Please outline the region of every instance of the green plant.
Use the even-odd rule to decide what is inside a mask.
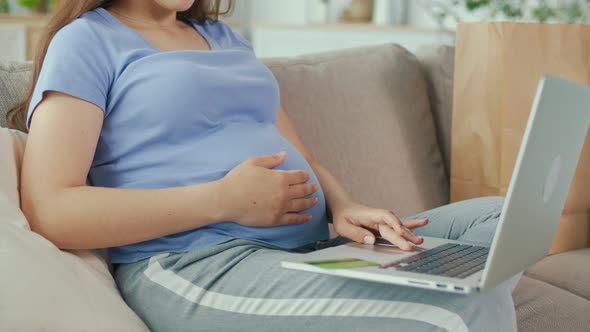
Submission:
[[[28,9],[37,13],[42,13],[44,14],[49,12],[51,8],[55,5],[56,1],[57,0],[19,0],[19,4],[24,7],[28,8]]]
[[[471,12],[477,12],[484,15],[490,20],[498,19],[519,20],[523,20],[541,22],[580,23],[585,17],[585,12],[589,10],[590,6],[590,0],[522,0],[429,0],[427,7],[435,19],[443,27],[445,21],[450,17],[459,22],[463,21],[460,13],[462,9]]]
[[[9,13],[10,11],[10,7],[8,1],[9,0],[0,0],[0,13]]]
[[[489,5],[491,1],[489,0],[479,0],[481,1],[475,0],[466,0],[465,2],[465,6],[470,10],[475,10],[483,6],[485,6]]]
[[[569,0],[554,1],[540,0],[536,1],[518,0],[465,0],[465,6],[468,10],[473,11],[481,9],[488,9],[492,19],[497,18],[498,14],[503,14],[504,17],[510,19],[517,19],[530,18],[540,23],[551,21],[571,23],[579,22],[584,17],[584,13],[590,3],[590,0]]]
[[[20,5],[29,9],[33,10],[35,9],[41,4],[42,0],[19,0]]]

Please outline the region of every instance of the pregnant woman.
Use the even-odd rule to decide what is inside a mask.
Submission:
[[[495,198],[475,200],[439,208],[402,223],[391,211],[355,204],[335,178],[309,154],[280,105],[279,89],[273,75],[255,56],[249,43],[217,18],[221,10],[220,0],[144,0],[65,1],[47,29],[36,63],[29,97],[8,114],[13,126],[30,130],[22,173],[22,207],[33,229],[63,249],[109,248],[117,283],[126,301],[153,331],[240,330],[246,331],[305,330],[355,331],[372,329],[417,331],[515,330],[515,319],[511,293],[513,280],[486,294],[467,297],[282,269],[279,262],[287,257],[352,240],[372,244],[375,240],[374,231],[408,252],[427,235],[488,243],[492,238],[503,200]],[[328,222],[332,222],[340,237],[328,242]]]

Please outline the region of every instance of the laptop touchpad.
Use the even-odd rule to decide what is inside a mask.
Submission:
[[[369,251],[384,253],[390,254],[394,254],[398,255],[406,253],[400,249],[399,249],[388,242],[390,244],[388,245],[368,245],[360,243],[351,243],[345,244],[348,246],[357,248]]]

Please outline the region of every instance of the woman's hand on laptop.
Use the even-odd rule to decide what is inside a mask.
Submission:
[[[375,244],[375,235],[371,230],[379,234],[384,238],[402,250],[411,251],[414,244],[418,245],[423,243],[424,239],[414,234],[411,230],[417,228],[424,226],[428,223],[428,219],[412,220],[402,222],[393,212],[383,209],[373,208],[354,203],[350,203],[334,208],[332,212],[335,231],[340,235],[360,243],[371,244]]]

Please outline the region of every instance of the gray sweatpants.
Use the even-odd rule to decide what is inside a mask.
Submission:
[[[153,331],[391,331],[516,331],[515,311],[511,294],[519,277],[514,277],[496,288],[483,294],[465,296],[284,269],[280,265],[280,261],[309,250],[310,246],[294,251],[288,251],[251,241],[234,240],[227,243],[193,250],[182,254],[163,254],[136,263],[119,265],[116,270],[116,281],[126,301]],[[418,235],[482,242],[491,242],[502,205],[502,198],[483,198],[457,203],[426,212],[411,218],[430,218],[430,224],[417,231]],[[344,239],[338,238],[331,241],[317,244],[315,249],[344,243]]]

